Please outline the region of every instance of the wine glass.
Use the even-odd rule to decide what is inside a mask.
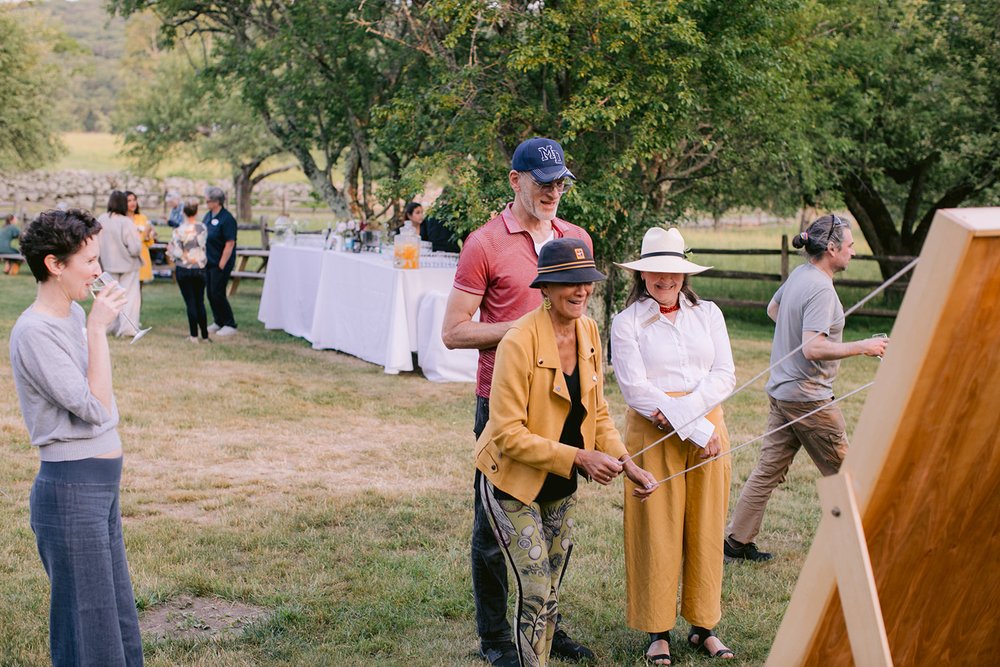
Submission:
[[[91,284],[90,289],[92,295],[96,297],[97,293],[106,288],[116,281],[108,272],[104,272]],[[133,337],[129,344],[135,343],[151,330],[151,327],[141,329],[123,312],[118,313],[128,322],[137,333]]]
[[[883,339],[888,339],[888,334],[884,333],[876,333],[871,336],[872,338]],[[883,358],[882,356],[878,356],[879,361],[881,362]]]

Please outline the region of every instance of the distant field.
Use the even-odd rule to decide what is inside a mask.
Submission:
[[[52,168],[56,170],[81,170],[101,172],[132,171],[135,165],[122,153],[123,147],[119,136],[111,133],[98,133],[68,132],[60,136],[68,151]],[[220,162],[199,160],[192,151],[181,151],[178,155],[165,161],[152,175],[161,178],[173,176],[195,179],[213,180],[230,177],[230,171],[227,165]],[[279,182],[306,182],[304,174],[297,169],[270,177]],[[266,164],[268,168],[276,167],[286,162],[277,160]]]

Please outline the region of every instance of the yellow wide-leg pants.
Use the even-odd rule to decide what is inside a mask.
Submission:
[[[723,547],[731,473],[731,459],[726,456],[663,484],[643,504],[632,496],[633,484],[625,479],[624,541],[627,599],[627,624],[634,629],[652,633],[670,630],[676,625],[678,584],[682,584],[679,611],[690,624],[713,629],[721,618],[721,595],[723,571]],[[633,460],[659,480],[702,462],[703,449],[674,435]],[[630,453],[637,452],[666,435],[648,420],[629,408],[624,442]],[[722,442],[722,451],[729,451],[729,435],[724,422],[722,407],[717,407],[706,417],[714,424]]]

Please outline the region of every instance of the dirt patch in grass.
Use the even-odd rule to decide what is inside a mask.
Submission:
[[[239,635],[245,627],[267,616],[271,612],[264,608],[237,602],[228,601],[213,597],[195,597],[185,595],[156,606],[143,613],[140,619],[141,632],[145,637],[160,640],[166,639],[191,641],[205,639],[215,639]]]

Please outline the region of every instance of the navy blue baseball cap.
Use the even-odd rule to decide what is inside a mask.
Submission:
[[[547,138],[539,137],[534,137],[524,141],[515,149],[512,159],[512,169],[521,172],[530,172],[533,178],[540,183],[547,183],[564,178],[577,179],[570,170],[566,168],[563,149],[558,142]]]

